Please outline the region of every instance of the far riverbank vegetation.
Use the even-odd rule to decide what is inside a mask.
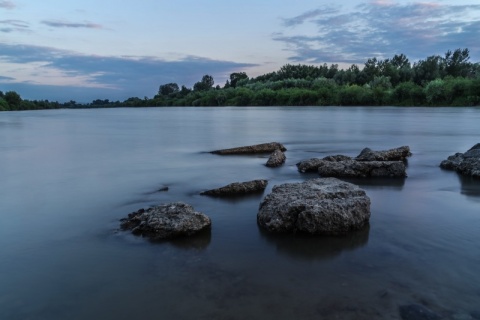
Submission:
[[[397,55],[389,59],[382,60],[375,58],[368,59],[362,68],[354,64],[347,69],[339,69],[338,64],[308,65],[285,65],[277,71],[251,78],[244,72],[231,73],[224,86],[216,85],[212,76],[207,74],[191,88],[173,82],[160,85],[158,91],[153,98],[144,98],[132,97],[122,102],[99,99],[83,104],[72,101],[62,103],[45,100],[24,100],[16,91],[0,92],[0,111],[17,110],[76,108],[171,106],[360,106],[480,106],[480,63],[471,63],[469,50],[465,48],[446,52],[444,56],[434,55],[413,63],[403,54]]]

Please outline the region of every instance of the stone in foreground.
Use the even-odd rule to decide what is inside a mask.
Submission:
[[[363,149],[359,155],[354,160],[361,161],[405,161],[407,157],[409,157],[413,154],[411,154],[409,146],[400,147],[382,151],[374,151],[368,148]]]
[[[271,232],[282,233],[302,232],[310,234],[341,235],[361,228],[368,224],[370,216],[370,200],[366,193],[356,185],[333,178],[318,178],[299,183],[290,183],[274,186],[271,193],[261,202],[257,216],[257,221],[260,226]]]
[[[216,197],[228,196],[243,195],[255,193],[263,192],[269,182],[266,180],[252,180],[254,181],[240,182],[235,182],[220,188],[205,191],[200,193],[201,195],[218,196]]]
[[[280,149],[282,151],[288,150],[281,144],[277,142],[270,142],[272,143],[267,143],[248,146],[239,147],[227,149],[223,149],[210,152],[214,154],[226,155],[245,154],[268,153],[274,152],[276,149]]]
[[[448,157],[447,160],[442,161],[440,165],[441,168],[449,170],[453,170],[463,175],[470,176],[476,178],[480,178],[480,143],[478,143],[475,145],[465,153],[457,153],[453,155]]]
[[[286,156],[285,155],[280,149],[276,149],[270,156],[266,164],[267,167],[278,167],[284,164],[286,160]]]
[[[407,177],[405,164],[401,161],[358,161],[351,159],[350,160],[334,161],[329,161],[323,160],[318,163],[318,173],[323,177],[348,177],[352,178],[356,177],[360,178],[375,177]]]
[[[184,236],[191,236],[205,229],[211,228],[211,219],[203,213],[194,211],[193,206],[180,202],[176,202],[152,207],[146,210],[141,209],[128,215],[129,218],[121,219],[121,228],[124,230],[131,230],[133,234],[145,236],[153,240],[169,239]]]

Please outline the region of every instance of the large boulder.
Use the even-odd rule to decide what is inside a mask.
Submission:
[[[318,163],[318,173],[323,177],[357,177],[361,178],[372,177],[407,177],[405,164],[401,161],[358,161],[351,159],[350,160],[334,161],[329,161],[323,160]]]
[[[270,156],[266,164],[267,167],[278,167],[284,164],[286,160],[286,156],[285,155],[280,149],[276,149]]]
[[[411,156],[410,148],[407,146],[400,147],[382,151],[374,151],[368,148],[363,149],[360,153],[354,160],[361,161],[405,161],[407,157]]]
[[[345,234],[352,230],[359,229],[367,225],[370,217],[370,200],[366,193],[356,185],[333,178],[318,178],[299,183],[290,183],[274,186],[271,193],[266,196],[260,205],[256,220],[260,226],[271,232],[280,233],[303,232],[310,234],[321,234],[336,235]]]
[[[239,147],[227,149],[223,149],[210,152],[214,154],[226,155],[245,154],[268,153],[274,152],[275,150],[280,149],[282,152],[287,150],[281,143],[275,142],[271,142],[269,143],[259,144],[255,145]]]
[[[182,236],[188,236],[193,235],[205,229],[211,228],[211,219],[203,213],[194,211],[193,206],[180,202],[176,202],[152,207],[148,209],[141,209],[128,215],[128,218],[121,219],[121,228],[124,230],[131,230],[133,234],[145,236],[153,240],[157,240],[174,238]]]
[[[441,168],[449,170],[453,170],[463,175],[480,178],[480,143],[478,143],[475,145],[465,153],[457,153],[453,155],[448,157],[447,160],[442,161],[440,165]]]
[[[238,182],[232,183],[220,188],[208,190],[200,193],[201,195],[218,196],[216,197],[228,196],[243,195],[255,193],[263,192],[269,182],[266,180],[254,180],[252,181],[242,182]]]
[[[333,155],[331,156],[327,156],[322,159],[318,158],[313,158],[306,160],[304,160],[296,164],[298,171],[303,172],[301,173],[310,172],[318,172],[319,165],[320,166],[323,162],[324,161],[336,161],[351,160],[351,157],[343,155]]]

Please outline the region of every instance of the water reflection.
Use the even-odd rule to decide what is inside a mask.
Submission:
[[[260,190],[260,191],[248,194],[241,194],[233,195],[219,196],[201,195],[203,197],[208,199],[212,201],[219,201],[234,204],[243,202],[248,201],[254,201],[259,203],[262,199],[265,193],[265,190]],[[200,194],[200,192],[196,193]]]
[[[344,236],[314,236],[303,234],[272,234],[259,227],[259,231],[262,239],[268,243],[276,247],[278,252],[287,255],[291,258],[305,260],[317,260],[330,259],[340,254],[344,251],[348,251],[355,250],[364,246],[368,243],[370,226],[368,225],[360,230],[352,232]]]
[[[210,245],[211,241],[211,228],[203,231],[195,235],[186,237],[182,237],[169,240],[168,239],[168,243],[175,247],[179,249],[190,250],[190,249],[199,250],[204,250]],[[167,242],[166,240],[162,241],[151,241],[154,243]]]
[[[407,178],[400,178],[378,177],[374,177],[372,178],[340,178],[343,180],[355,184],[359,186],[368,186],[371,190],[376,188],[381,189],[387,188],[399,191],[403,189],[406,179]]]
[[[480,179],[476,179],[471,177],[465,176],[458,174],[458,177],[461,184],[461,194],[471,197],[480,197]]]
[[[154,245],[158,245],[163,244],[170,245],[178,249],[189,250],[194,250],[201,251],[205,249],[210,245],[211,241],[211,229],[209,228],[198,233],[194,235],[175,238],[171,239],[167,239],[153,240],[147,238],[140,235],[134,235],[128,230],[115,230],[115,234],[120,237],[126,242],[131,243],[140,244],[144,242],[149,242]]]

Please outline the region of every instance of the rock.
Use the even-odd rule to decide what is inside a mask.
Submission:
[[[463,175],[470,176],[476,178],[480,178],[480,143],[478,143],[475,145],[465,153],[457,153],[449,157],[445,160],[441,162],[440,167],[447,170],[453,170]]]
[[[211,153],[216,154],[224,155],[245,154],[268,153],[274,152],[276,149],[280,149],[282,151],[288,150],[281,144],[277,142],[270,142],[272,143],[267,143],[241,147],[211,151]]]
[[[363,149],[360,153],[354,160],[361,161],[405,161],[407,157],[411,156],[410,148],[407,146],[402,146],[402,147],[381,151],[374,151],[368,148]]]
[[[476,311],[471,312],[471,315],[473,319],[480,319],[480,310]]]
[[[325,157],[322,159],[318,158],[314,158],[307,160],[302,161],[296,164],[299,171],[303,173],[308,172],[318,172],[318,168],[322,161],[336,161],[349,160],[352,158],[344,155],[335,155],[333,156],[329,156]]]
[[[290,183],[274,186],[272,192],[261,202],[257,216],[257,221],[260,226],[271,232],[281,233],[290,232],[303,232],[311,234],[323,234],[336,235],[345,234],[352,230],[359,229],[367,225],[370,217],[370,200],[364,191],[357,186],[334,178],[318,178],[299,183]]]
[[[400,315],[403,320],[435,320],[443,318],[426,307],[418,304],[411,304],[409,305],[404,305],[399,307],[399,309]]]
[[[267,167],[278,167],[284,164],[286,160],[286,156],[285,155],[280,149],[276,149],[270,156],[266,164]]]
[[[176,202],[152,207],[146,210],[141,209],[128,215],[129,218],[121,219],[121,228],[124,230],[132,230],[133,234],[145,236],[153,240],[168,239],[183,236],[189,236],[199,232],[205,229],[210,228],[211,224],[210,218],[203,213],[194,211],[193,207],[187,204],[180,202]]]
[[[335,155],[331,156],[327,156],[323,158],[323,160],[330,161],[339,161],[350,160],[351,158],[351,157],[343,155]]]
[[[263,192],[269,182],[266,180],[252,180],[254,181],[242,182],[238,182],[232,183],[220,188],[205,191],[200,193],[201,195],[218,196],[218,197],[225,196],[242,195]]]
[[[323,160],[317,163],[318,165],[318,173],[324,177],[358,177],[362,178],[371,177],[407,177],[405,164],[401,161],[358,161],[351,159],[350,160],[334,161],[329,161]]]

